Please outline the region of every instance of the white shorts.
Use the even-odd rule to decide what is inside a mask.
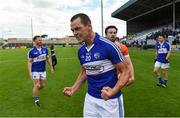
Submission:
[[[154,67],[155,68],[167,69],[171,66],[170,65],[169,63],[163,63],[156,61]]]
[[[122,95],[118,98],[111,99],[106,101],[105,100],[96,98],[92,96],[87,93],[85,97],[84,108],[83,114],[85,118],[100,117],[105,117],[114,118],[118,117],[123,118],[124,116],[124,112],[123,97]]]
[[[46,71],[44,72],[32,72],[32,79],[40,79],[45,80],[46,78]]]

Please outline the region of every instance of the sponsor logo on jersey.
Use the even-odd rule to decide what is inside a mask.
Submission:
[[[37,52],[34,53],[35,55],[39,53]]]
[[[160,48],[158,51],[159,54],[163,53],[167,53],[167,49],[165,48]]]
[[[80,58],[83,59],[86,57],[83,55],[81,55]]]
[[[95,60],[96,59],[100,58],[100,53],[95,53],[94,56]]]
[[[84,66],[86,70],[101,70],[101,66],[99,65],[88,65]]]
[[[38,62],[46,60],[47,55],[45,54],[43,54],[33,59],[33,62]]]

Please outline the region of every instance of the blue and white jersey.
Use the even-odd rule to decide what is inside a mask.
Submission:
[[[88,94],[89,94],[94,97],[99,98],[101,98],[101,92],[102,88],[108,86],[112,88],[114,87],[118,80],[117,77],[117,73],[114,65],[119,63],[124,60],[124,58],[119,50],[118,46],[112,42],[106,39],[101,37],[96,33],[96,35],[92,46],[88,49],[87,50],[86,44],[83,44],[81,48],[78,51],[78,57],[82,66],[85,68],[87,76],[88,86]],[[121,91],[119,91],[119,93],[112,98],[116,98],[120,96],[121,95]]]
[[[166,57],[169,51],[171,50],[170,45],[168,42],[164,41],[163,43],[158,42],[156,45],[157,55],[157,61],[162,63],[165,59],[166,61]]]
[[[46,60],[48,56],[48,49],[46,47],[42,47],[39,49],[38,49],[35,47],[31,49],[28,53],[28,58],[31,59],[32,59],[32,70],[30,71],[35,72],[42,72],[46,71]]]

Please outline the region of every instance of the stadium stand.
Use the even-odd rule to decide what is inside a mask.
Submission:
[[[127,21],[127,35],[131,34],[132,35],[127,38],[127,43],[126,41],[127,46],[135,46],[140,47],[144,46],[148,48],[150,47],[154,47],[156,43],[156,38],[159,33],[161,33],[165,34],[168,41],[172,44],[178,44],[180,33],[180,0],[133,0],[129,0],[128,2],[112,13],[112,17]]]
[[[131,43],[135,44],[135,42],[137,42],[138,40],[139,45],[143,44],[146,40],[147,41],[147,45],[152,47],[152,46],[156,44],[156,39],[159,33],[160,34],[164,34],[166,37],[167,41],[171,44],[176,44],[176,42],[178,42],[180,34],[180,28],[175,28],[177,29],[173,30],[172,26],[167,26],[169,27],[164,26],[156,29],[152,29],[147,31],[144,31],[140,33],[135,34],[135,36],[129,40],[127,40],[127,44],[131,44]],[[143,43],[140,42],[144,41],[143,42]],[[132,41],[136,41],[134,42]]]
[[[32,39],[22,38],[9,38],[6,40],[2,39],[0,40],[0,44],[1,48],[11,49],[18,48],[31,48],[33,45]],[[77,40],[76,38],[71,36],[72,37],[58,38],[50,38],[45,40],[44,38],[43,42],[44,46],[47,46],[48,47],[53,44],[53,45],[58,46],[64,46],[62,47],[69,46],[78,46],[80,45]]]

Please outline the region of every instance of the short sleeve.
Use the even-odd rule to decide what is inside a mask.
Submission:
[[[155,46],[155,49],[158,50],[158,42]]]
[[[171,51],[171,47],[169,43],[167,43],[167,50],[168,52]]]
[[[129,53],[128,49],[125,45],[121,44],[120,47],[121,53],[122,51],[123,56],[125,56],[129,55]]]
[[[80,54],[80,48],[78,51],[78,58],[81,65],[82,65],[82,63],[81,59],[83,55]]]
[[[48,49],[46,47],[46,53],[48,57]]]
[[[118,46],[114,44],[111,44],[107,46],[107,54],[110,61],[111,59],[112,64],[117,64],[123,61],[124,59],[124,58],[121,53]]]
[[[32,51],[29,51],[27,54],[28,59],[32,59],[33,57]]]

